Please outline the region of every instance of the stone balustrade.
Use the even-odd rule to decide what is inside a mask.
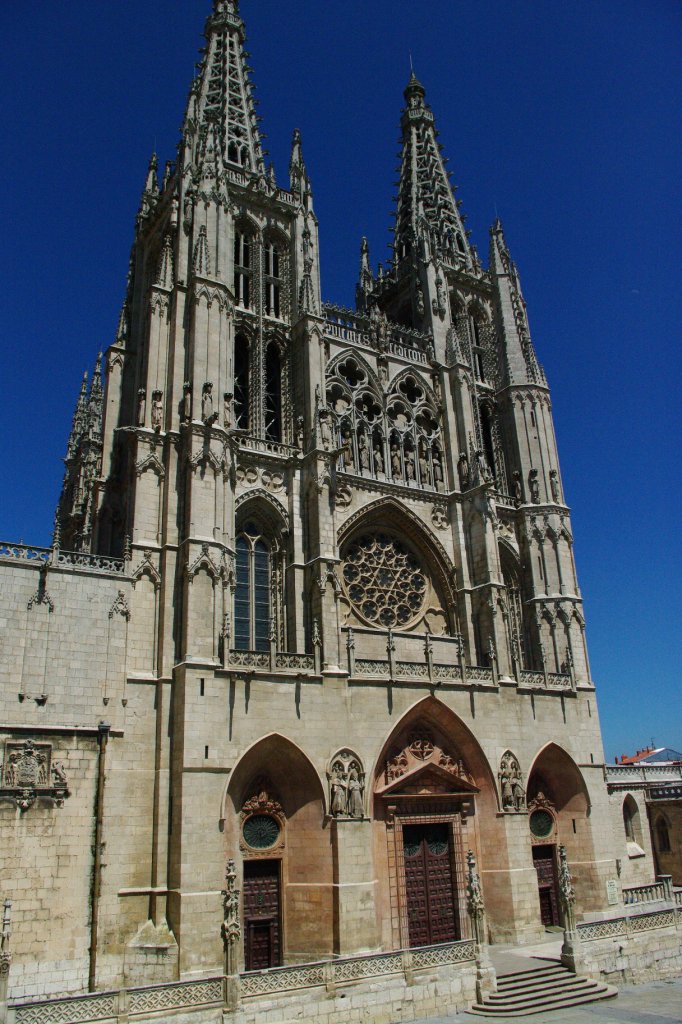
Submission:
[[[623,901],[625,905],[630,905],[655,902],[660,901],[673,901],[672,877],[668,875],[659,876],[656,882],[644,885],[623,888]]]

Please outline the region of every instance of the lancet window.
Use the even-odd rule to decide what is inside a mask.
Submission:
[[[280,318],[281,302],[281,291],[282,283],[280,273],[280,249],[274,241],[268,241],[264,248],[264,311],[267,316]]]
[[[501,544],[500,551],[500,557],[503,578],[506,590],[507,626],[509,647],[512,660],[522,668],[528,667],[527,649],[528,641],[526,625],[524,617],[523,602],[519,567],[516,559],[505,546]]]
[[[365,367],[351,357],[337,363],[328,379],[326,400],[333,419],[337,446],[342,448],[339,467],[349,472],[376,477],[412,486],[444,490],[444,462],[440,425],[434,402],[424,382],[416,375],[410,374],[400,379],[389,396],[385,406]]]
[[[241,230],[237,230],[235,234],[234,247],[234,291],[236,302],[245,309],[250,309],[252,305],[252,295],[253,291],[252,284],[253,275],[252,262],[252,254],[253,244],[251,236]]]
[[[279,351],[277,345],[272,342],[267,346],[266,357],[265,410],[265,435],[268,440],[278,442],[282,441],[282,403],[281,386],[282,370]]]
[[[238,334],[235,339],[234,366],[234,408],[235,424],[238,429],[250,429],[250,402],[249,385],[250,381],[249,364],[249,341],[243,334]]]
[[[284,630],[282,588],[282,546],[255,520],[249,520],[238,534],[236,541],[236,585],[234,601],[234,649],[263,651],[268,649],[271,635],[282,645]]]

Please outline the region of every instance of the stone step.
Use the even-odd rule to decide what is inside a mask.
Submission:
[[[571,1007],[604,999],[613,998],[618,995],[617,989],[610,986],[603,986],[599,989],[570,997],[563,998],[557,1001],[548,1002],[538,999],[530,1003],[525,1007],[508,1008],[498,1004],[491,1005],[486,1002],[482,1004],[476,1004],[466,1012],[476,1016],[496,1017],[502,1016],[506,1018],[528,1016]]]
[[[541,998],[544,1002],[557,998],[563,998],[571,994],[583,994],[589,991],[599,991],[599,983],[585,979],[572,979],[560,980],[551,985],[544,985],[518,992],[508,993],[502,992],[492,993],[486,997],[486,1003],[502,1004],[512,1006],[525,1004],[537,998]]]
[[[544,981],[549,981],[556,978],[561,978],[565,977],[567,973],[573,976],[567,969],[560,965],[540,972],[525,972],[515,975],[498,976],[497,983],[499,989],[511,989],[525,985],[538,983]]]
[[[546,962],[543,966],[538,966],[522,970],[508,972],[498,975],[498,982],[503,981],[507,981],[530,976],[541,976],[547,973],[556,972],[563,972],[568,969],[558,960]]]
[[[567,976],[559,974],[548,978],[538,979],[534,981],[529,980],[521,984],[510,986],[500,986],[498,981],[498,986],[496,996],[500,998],[507,998],[537,991],[547,991],[573,984],[584,982],[587,979],[576,979],[575,975],[569,973]]]

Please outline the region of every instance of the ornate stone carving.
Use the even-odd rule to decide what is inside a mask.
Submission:
[[[226,948],[239,941],[241,935],[240,912],[240,891],[236,886],[237,875],[234,860],[230,859],[227,864],[225,880],[225,889],[221,892],[223,903],[223,923],[221,929],[221,935]]]
[[[439,506],[435,505],[432,509],[431,514],[431,520],[436,529],[443,530],[447,529],[448,521],[446,510]]]
[[[476,942],[480,945],[484,942],[484,932],[483,925],[485,909],[481,885],[475,858],[473,851],[469,850],[467,854],[467,888],[466,893],[468,913],[472,921],[472,928]]]
[[[364,815],[364,804],[365,774],[360,760],[350,749],[342,749],[331,759],[327,773],[329,785],[329,802],[330,814],[335,817],[348,817],[362,819]]]
[[[514,754],[508,750],[502,755],[498,777],[500,784],[502,807],[505,812],[520,812],[525,810],[525,792],[522,786],[522,775],[519,763]]]
[[[5,899],[3,906],[2,932],[0,934],[0,976],[5,976],[4,984],[7,985],[6,978],[10,970],[12,959],[12,954],[9,947],[11,935],[11,911],[12,903],[10,899]],[[4,994],[0,988],[0,1005],[2,1007],[3,995],[6,995],[6,987]]]
[[[385,773],[385,781],[387,785],[408,774],[425,764],[430,763],[447,772],[455,778],[463,780],[470,785],[475,785],[473,777],[463,761],[438,745],[429,731],[425,729],[420,729],[411,733],[405,747],[397,752],[386,762]]]
[[[56,806],[62,806],[65,798],[70,795],[64,766],[61,762],[52,762],[52,749],[50,744],[37,743],[30,739],[22,742],[9,741],[5,744],[4,763],[1,767],[0,799],[12,801],[22,811],[28,810],[38,798],[48,800]]]
[[[364,535],[350,545],[345,554],[343,573],[344,584],[348,597],[356,611],[365,621],[388,628],[395,627],[403,628],[417,617],[422,610],[429,590],[428,579],[414,555],[396,538],[382,534],[374,536]]]
[[[152,402],[151,421],[152,429],[158,432],[161,430],[163,422],[163,392],[159,390],[155,390],[152,395]]]

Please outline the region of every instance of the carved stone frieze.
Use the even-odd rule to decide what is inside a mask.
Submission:
[[[62,806],[65,798],[70,795],[65,769],[62,762],[53,760],[51,744],[45,743],[37,743],[30,739],[23,741],[6,741],[3,762],[0,766],[0,800],[7,800],[15,803],[16,807],[22,811],[28,810],[38,799],[45,800],[56,806]]]

